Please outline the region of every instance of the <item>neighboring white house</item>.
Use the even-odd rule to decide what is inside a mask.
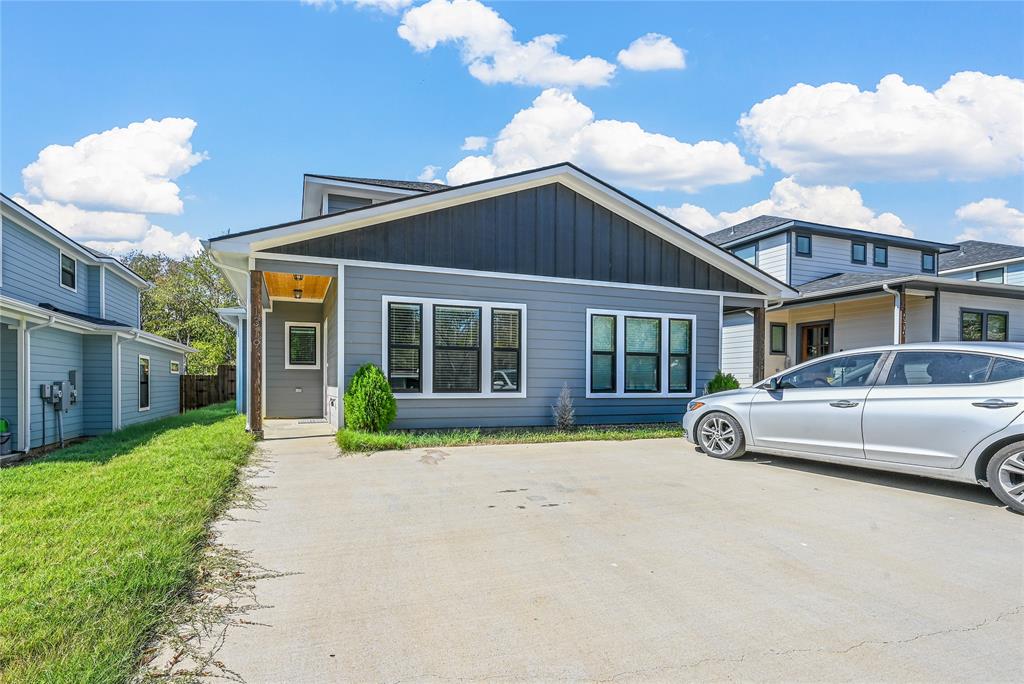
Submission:
[[[768,307],[765,318],[763,368],[757,367],[753,312],[742,310],[727,311],[723,319],[722,368],[748,384],[787,367],[824,354],[875,345],[919,341],[973,340],[984,341],[1024,341],[1024,248],[973,241],[948,244],[770,216],[762,216],[706,236],[712,241],[796,289],[800,293]]]

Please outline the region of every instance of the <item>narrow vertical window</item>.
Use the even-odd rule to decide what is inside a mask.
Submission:
[[[787,331],[785,323],[770,323],[770,353],[775,354],[786,354],[786,343]]]
[[[866,264],[866,243],[862,242],[851,242],[851,262],[857,264]]]
[[[504,309],[494,308],[491,314],[492,349],[491,356],[492,392],[515,392],[520,390],[521,358],[521,311],[514,309]]]
[[[812,257],[812,240],[811,235],[797,235],[795,239],[795,252],[797,256],[808,257]]]
[[[625,392],[660,392],[660,318],[632,317],[624,318],[625,332]]]
[[[1008,315],[1003,313],[987,313],[985,327],[986,332],[985,341],[994,341],[1003,342],[1007,341]]]
[[[150,408],[150,361],[149,357],[139,355],[138,380],[138,405],[141,412]]]
[[[591,315],[591,365],[590,384],[591,392],[598,393],[615,392],[616,388],[616,319],[614,315]]]
[[[669,392],[691,392],[692,360],[691,356],[692,342],[692,321],[685,319],[669,319]]]
[[[981,312],[967,311],[961,311],[961,341],[983,341],[983,326],[984,314]]]
[[[72,290],[76,290],[77,263],[75,259],[61,252],[60,255],[60,282],[61,286]]]
[[[935,255],[932,253],[922,253],[921,258],[921,268],[923,272],[934,273],[936,264],[935,259]]]
[[[422,392],[422,304],[390,303],[388,309],[388,378],[392,390],[397,393]]]
[[[433,392],[438,393],[481,392],[480,371],[481,308],[476,307],[434,305],[433,313]]]

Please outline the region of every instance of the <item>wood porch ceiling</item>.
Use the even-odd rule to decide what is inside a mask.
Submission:
[[[326,294],[332,278],[328,276],[306,275],[297,275],[289,273],[265,272],[264,276],[268,294],[272,298],[278,298],[296,299],[294,290],[301,290],[301,297],[296,301],[313,300],[322,300]]]

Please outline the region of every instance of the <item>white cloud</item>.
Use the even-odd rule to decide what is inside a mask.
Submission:
[[[619,52],[617,58],[620,64],[627,69],[639,71],[650,71],[668,69],[675,69],[680,70],[685,68],[685,52],[673,42],[670,37],[656,33],[649,33],[635,40],[625,49]]]
[[[478,151],[486,148],[489,141],[489,138],[485,136],[467,136],[465,139],[461,149],[465,151]]]
[[[947,178],[952,179],[974,179],[1019,173],[1024,163],[1024,81],[1003,76],[991,76],[976,72],[959,72],[934,92],[906,82],[896,73],[882,78],[875,91],[863,91],[850,83],[828,83],[817,87],[801,84],[755,105],[738,122],[745,137],[766,162],[797,178],[849,182],[854,180]]]
[[[890,212],[878,213],[864,205],[862,197],[858,191],[850,187],[821,185],[809,186],[801,185],[790,176],[775,183],[770,193],[769,198],[731,212],[723,212],[713,215],[704,208],[690,204],[684,204],[678,207],[658,207],[658,210],[699,233],[709,233],[763,215],[772,215],[826,224],[910,237],[913,233],[898,216]]]
[[[610,182],[647,190],[675,189],[690,192],[710,185],[743,182],[761,173],[758,169],[747,164],[735,144],[715,141],[686,143],[669,136],[646,131],[634,122],[595,119],[594,112],[569,93],[553,88],[542,92],[529,107],[518,112],[497,136],[489,155],[475,155],[464,158],[447,172],[449,184],[458,184],[564,161],[574,162]]]
[[[1009,205],[1006,199],[986,198],[960,207],[955,212],[957,220],[966,227],[956,240],[980,240],[1019,245],[1024,245],[1024,212]]]
[[[186,232],[175,234],[157,225],[151,225],[140,240],[105,241],[101,240],[92,240],[84,242],[87,246],[112,255],[122,255],[130,251],[138,250],[148,254],[162,254],[175,258],[180,258],[197,254],[202,250],[200,240]]]
[[[558,52],[557,47],[563,36],[548,34],[540,35],[525,43],[515,40],[513,27],[493,9],[476,0],[431,0],[423,4],[409,9],[403,17],[397,33],[418,51],[427,52],[444,43],[456,44],[471,75],[486,84],[507,83],[532,86],[593,87],[606,85],[616,70],[615,65],[601,58],[590,56],[574,59]]]
[[[362,9],[375,9],[390,14],[396,14],[401,10],[412,4],[414,0],[340,0],[346,4],[350,4]],[[338,0],[300,0],[301,4],[315,7],[318,9],[326,9],[333,12],[337,7]]]
[[[197,123],[189,118],[166,118],[159,121],[149,119],[84,137],[72,145],[50,145],[41,151],[36,160],[23,169],[22,176],[27,196],[83,206],[149,213],[180,214],[183,210],[183,203],[179,195],[180,189],[173,181],[206,158],[206,154],[193,152],[190,140]]]
[[[22,195],[15,195],[14,199],[27,209],[68,236],[77,241],[83,241],[93,239],[118,239],[131,240],[142,239],[151,224],[143,214],[125,212],[84,210],[74,205],[44,199],[36,203]]]
[[[423,182],[440,182],[437,178],[437,173],[441,170],[440,167],[433,165],[425,165],[416,180]]]

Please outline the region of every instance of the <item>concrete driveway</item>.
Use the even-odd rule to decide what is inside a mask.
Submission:
[[[1024,681],[1024,518],[1005,511],[984,489],[775,458],[721,462],[701,456],[681,440],[490,447],[382,453],[366,457],[338,457],[330,439],[272,427],[265,447],[270,471],[260,480],[265,507],[223,527],[226,544],[251,551],[256,563],[292,574],[258,582],[256,595],[267,607],[247,617],[258,625],[231,628],[218,658],[248,682],[556,680]]]

